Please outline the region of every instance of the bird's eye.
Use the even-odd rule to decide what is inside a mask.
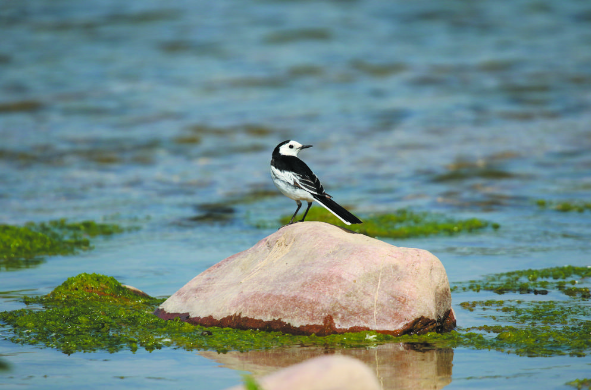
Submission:
[[[293,149],[294,146],[290,144],[289,147],[289,148]]]

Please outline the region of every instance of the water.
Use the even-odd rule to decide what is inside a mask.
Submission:
[[[591,265],[589,213],[561,213],[538,209],[534,200],[590,200],[591,190],[591,5],[583,1],[321,1],[234,1],[204,2],[28,0],[0,2],[0,222],[12,224],[61,218],[106,220],[138,226],[142,229],[95,242],[95,250],[74,256],[52,257],[13,272],[0,272],[1,310],[19,308],[18,296],[47,293],[67,278],[82,272],[101,272],[156,296],[169,296],[195,275],[224,258],[245,249],[277,229],[277,216],[292,213],[295,205],[284,197],[267,195],[274,190],[267,169],[275,144],[290,138],[315,147],[301,154],[339,203],[353,206],[359,216],[406,207],[462,217],[477,217],[500,223],[503,228],[469,235],[389,241],[395,245],[428,249],[444,262],[450,281],[465,281],[490,273],[565,265]],[[11,368],[0,379],[6,387],[126,386],[148,388],[167,384],[219,390],[239,382],[242,371],[254,371],[253,366],[236,366],[209,354],[172,350],[113,354],[97,353],[66,356],[55,351],[18,346],[0,339],[0,356]],[[521,358],[495,352],[456,349],[444,368],[437,386],[472,388],[524,387],[561,388],[567,381],[588,376],[590,358]],[[221,223],[198,223],[191,218],[203,216],[224,202],[232,202]],[[464,300],[484,298],[453,295],[460,326],[482,323],[458,306]],[[396,376],[396,381],[418,388],[417,381]]]

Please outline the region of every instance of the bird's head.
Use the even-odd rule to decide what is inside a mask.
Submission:
[[[307,148],[312,147],[312,145],[303,145],[293,140],[288,140],[278,144],[273,153],[274,155],[277,154],[285,156],[297,156],[300,150]]]

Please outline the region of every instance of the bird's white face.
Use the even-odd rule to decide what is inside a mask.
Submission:
[[[279,148],[279,152],[281,155],[288,156],[297,156],[300,150],[306,148],[311,147],[311,145],[303,145],[295,141],[292,140],[287,143],[283,145]]]

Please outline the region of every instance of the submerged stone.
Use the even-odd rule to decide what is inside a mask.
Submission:
[[[324,336],[330,334],[371,330],[390,335],[414,334],[449,331],[455,327],[455,319],[451,306],[451,294],[445,269],[437,258],[426,250],[396,247],[378,240],[324,223],[316,222],[305,222],[287,226],[258,242],[254,247],[225,259],[194,278],[161,305],[154,314],[164,319],[177,318],[197,325],[229,327],[240,329],[257,329],[295,334]]]
[[[370,390],[379,390],[381,387],[374,372],[362,362],[352,357],[336,355],[329,355],[314,358],[292,366],[285,368],[266,376],[255,382],[247,383],[243,386],[233,387],[227,390],[257,389],[276,390],[297,390],[301,389],[312,390],[326,390],[330,389],[351,390],[359,389]]]

